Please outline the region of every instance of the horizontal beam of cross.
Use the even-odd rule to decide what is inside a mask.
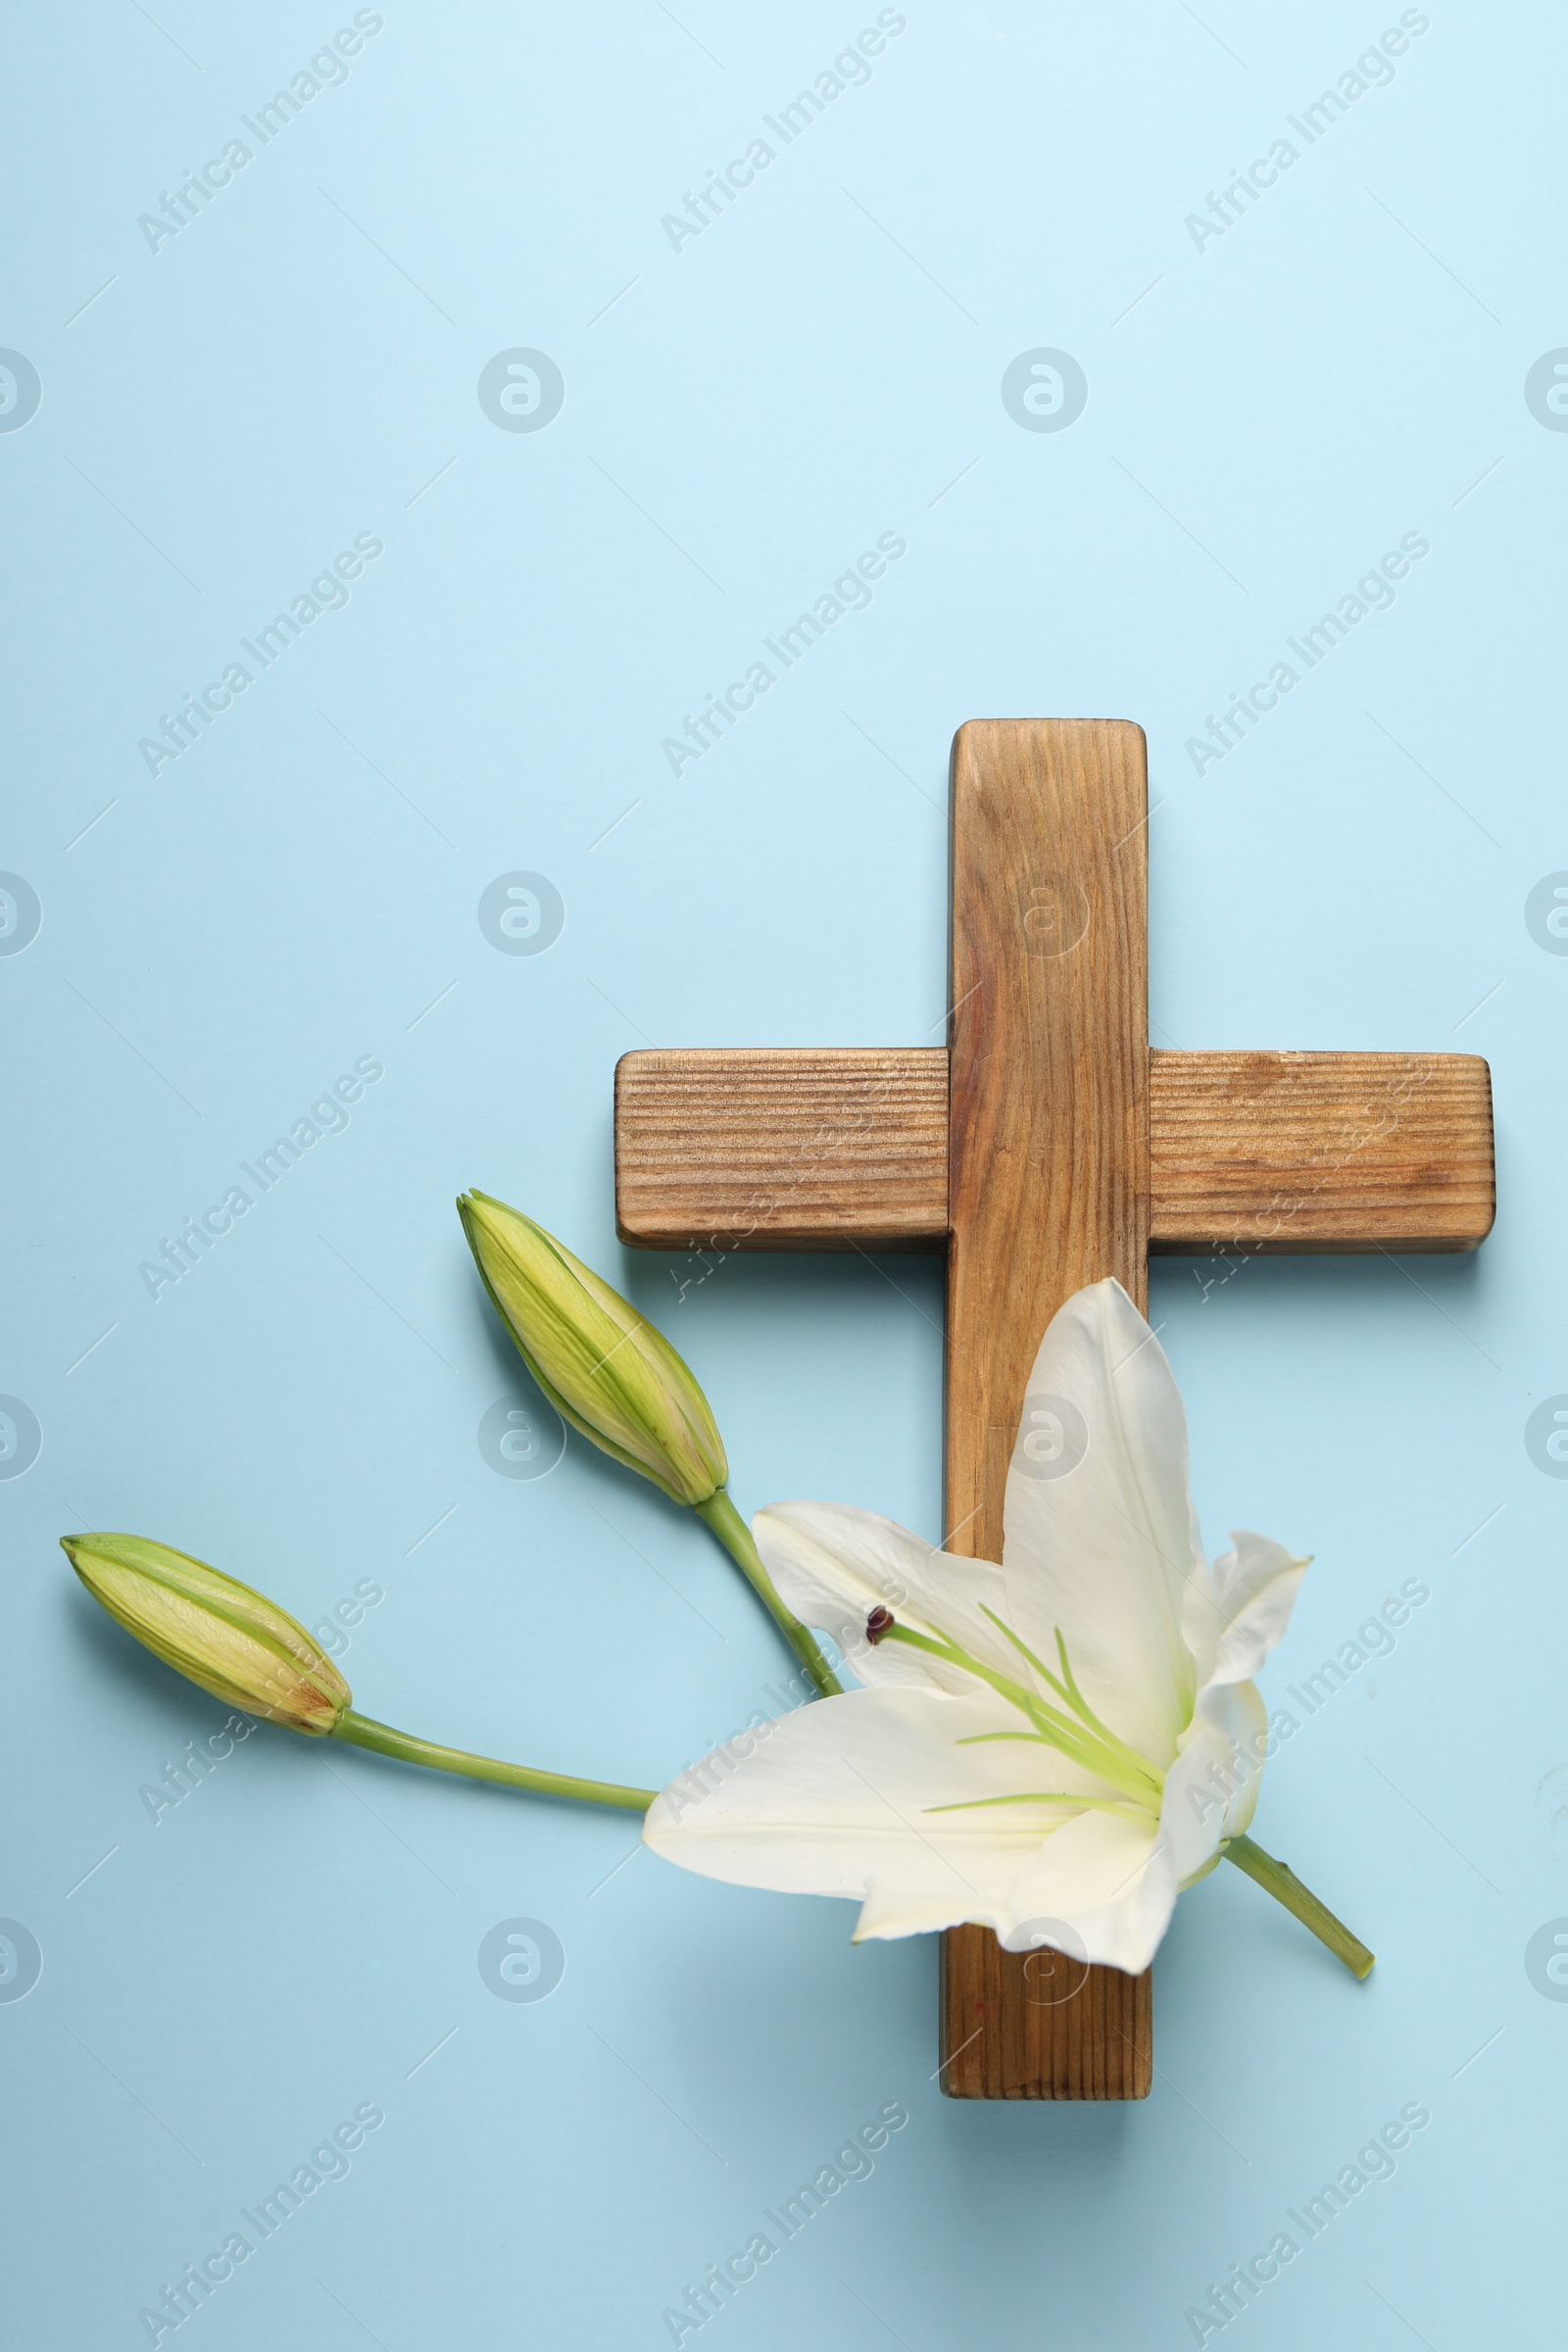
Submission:
[[[1491,1089],[1487,1062],[1473,1055],[1349,1053],[1152,1052],[1149,1057],[1152,1250],[1167,1254],[1474,1250],[1490,1231],[1495,1211]],[[640,1051],[623,1056],[615,1074],[616,1222],[623,1242],[648,1249],[784,1250],[938,1249],[948,1240],[949,1056],[942,1049]]]

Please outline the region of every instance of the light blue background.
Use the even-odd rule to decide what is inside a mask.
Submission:
[[[38,1414],[43,1452],[0,1496],[5,1528],[5,1912],[40,1939],[42,1980],[0,2016],[10,2126],[8,2335],[29,2346],[144,2343],[138,2315],[362,2101],[387,2121],[206,2309],[208,2346],[660,2345],[662,2311],[891,2100],[909,2125],[709,2328],[732,2345],[1184,2344],[1192,2306],[1409,2101],[1433,2123],[1239,2322],[1255,2347],[1544,2342],[1556,2318],[1565,2009],[1527,1980],[1526,1941],[1568,1907],[1561,1485],[1526,1456],[1526,1415],[1568,1384],[1561,1224],[1563,960],[1526,933],[1526,894],[1568,860],[1558,692],[1567,443],[1526,410],[1525,371],[1568,336],[1563,301],[1562,21],[1546,8],[1433,5],[1429,31],[1238,223],[1200,252],[1184,222],[1400,13],[1147,0],[1110,10],[910,3],[888,51],[710,228],[675,252],[660,223],[876,14],[617,0],[593,11],[388,5],[354,66],[156,255],[136,224],[353,13],[67,4],[11,24],[6,130],[12,252],[1,336],[40,370],[41,410],[0,444],[10,682],[2,864],[39,893],[42,931],[0,968],[9,1048],[4,1389]],[[1156,1967],[1156,2087],[1137,2108],[967,2106],[937,2095],[933,1945],[849,1945],[850,1909],[710,1886],[637,1849],[631,1821],[454,1785],[263,1730],[155,1827],[138,1791],[224,1715],[100,1621],[54,1545],[81,1525],[156,1534],[257,1583],[313,1623],[367,1576],[385,1588],[343,1660],[367,1711],[482,1750],[657,1783],[742,1723],[786,1663],[753,1600],[701,1530],[579,1444],[538,1483],[496,1477],[475,1445],[481,1414],[527,1384],[489,1322],[450,1203],[470,1183],[525,1204],[662,1322],[715,1400],[743,1503],[820,1494],[938,1530],[941,1281],[937,1261],[633,1257],[613,1242],[610,1112],[615,1056],[654,1043],[934,1043],[944,1015],[947,749],[970,714],[1127,715],[1149,730],[1155,1043],[1478,1051],[1495,1076],[1500,1218],[1481,1256],[1155,1267],[1152,1311],[1187,1396],[1205,1530],[1253,1524],[1317,1555],[1268,1692],[1316,1666],[1406,1577],[1433,1597],[1270,1766],[1256,1826],[1378,1948],[1361,1988],[1233,1871],[1185,1897]],[[884,531],[909,552],[720,745],[675,779],[660,743]],[[385,543],[352,592],[155,780],[137,743],[362,531]],[[137,1266],[361,1055],[386,1076],[180,1284],[151,1299]],[[1246,742],[1199,778],[1185,742],[1407,532],[1432,553]],[[475,920],[484,886],[517,867],[552,877],[567,921],[547,955],[498,955]],[[551,1924],[568,1962],[548,2001],[496,2000],[475,1966],[486,1931],[518,1914]],[[998,396],[1006,364],[1042,344],[1079,359],[1091,398],[1068,431],[1022,432]],[[547,431],[499,432],[474,396],[484,363],[514,345],[551,354],[567,394]]]

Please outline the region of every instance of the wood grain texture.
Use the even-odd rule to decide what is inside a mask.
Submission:
[[[1002,1559],[1004,1493],[1030,1369],[1049,1321],[1080,1287],[1115,1275],[1142,1309],[1146,1303],[1150,1210],[1147,999],[1147,782],[1143,730],[1125,721],[970,721],[954,739],[952,776],[952,1006],[948,1193],[949,1253],[945,1523],[949,1549],[972,1557]],[[964,1925],[942,1937],[942,2086],[951,2097],[1138,2098],[1152,2088],[1152,2035],[1136,2031],[1143,1996],[1121,1972],[1091,1967],[1064,1999],[1042,2000],[1037,1977],[1045,1955],[1004,1953],[989,1930]]]
[[[947,1234],[948,1054],[938,1049],[633,1052],[620,1058],[615,1075],[615,1177],[617,1232],[623,1242],[647,1248],[761,1250],[945,1247]]]
[[[1150,1055],[1151,1250],[1161,1254],[1473,1250],[1491,1229],[1494,1212],[1493,1123],[1489,1067],[1480,1056],[1390,1054],[1153,1051]],[[946,1248],[948,1053],[938,1049],[645,1051],[624,1055],[616,1070],[615,1143],[617,1225],[623,1242],[655,1249],[815,1250]]]
[[[1152,2074],[1152,1970],[1136,1977],[1114,1969],[1086,1966],[1046,1948],[1023,1956],[1004,1953],[990,1931],[962,1926],[943,1936],[939,2081],[949,2095],[988,2098],[1044,2097],[1094,2101],[1148,2095]]]
[[[1233,1052],[1153,1054],[1150,1058],[1153,1208],[1151,1247],[1167,1255],[1208,1250],[1243,1253],[1473,1250],[1493,1228],[1495,1204],[1490,1067],[1479,1055]]]

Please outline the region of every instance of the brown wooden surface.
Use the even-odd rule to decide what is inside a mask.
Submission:
[[[1147,997],[1147,785],[1143,730],[1124,721],[970,721],[954,740],[952,789],[952,929],[948,1205],[949,1247],[945,1522],[947,1547],[967,1556],[1001,1560],[1005,1480],[1032,1363],[1052,1315],[1079,1288],[1114,1274],[1141,1307],[1146,1304],[1150,1212]],[[989,1930],[964,1925],[942,1937],[942,2087],[952,2097],[1145,2097],[1152,2082],[1148,1991],[1116,1970],[1087,1969],[1077,1989],[1055,2003],[1039,1998],[1039,1956],[1004,1952]]]
[[[622,1055],[615,1074],[615,1171],[617,1230],[623,1242],[647,1248],[835,1249],[946,1246],[948,1186],[948,1054],[940,1048],[880,1050],[639,1051]]]
[[[1206,1249],[1266,1253],[1473,1250],[1490,1232],[1495,1211],[1491,1074],[1485,1060],[1475,1055],[1345,1053],[1157,1052],[1151,1055],[1153,1250],[1188,1255]]]
[[[1091,1968],[1045,1948],[1025,1956],[1004,1953],[990,1931],[962,1926],[942,1936],[941,2084],[950,2095],[990,2098],[1043,2097],[1093,2100],[1148,2096],[1152,2074],[1152,1970],[1136,1977],[1111,1968]]]
[[[1151,1250],[1163,1254],[1474,1250],[1492,1227],[1494,1203],[1490,1072],[1481,1057],[1455,1054],[1154,1051],[1150,1056]],[[616,1071],[616,1217],[622,1240],[641,1247],[776,1250],[945,1248],[948,1235],[948,1053],[942,1049],[645,1051],[624,1055]]]

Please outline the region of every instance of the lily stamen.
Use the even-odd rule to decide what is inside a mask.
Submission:
[[[1149,1782],[1151,1788],[1158,1792],[1163,1783],[1145,1758],[1105,1725],[1085,1700],[1069,1666],[1065,1642],[1059,1628],[1054,1629],[1062,1670],[1062,1680],[1052,1673],[1005,1621],[982,1603],[981,1611],[1076,1714],[1088,1732],[1125,1761],[1129,1768]]]
[[[882,1635],[937,1656],[985,1682],[1023,1713],[1050,1745],[1097,1778],[1107,1782],[1146,1810],[1158,1810],[1148,1801],[1160,1795],[1162,1784],[1146,1762],[1092,1717],[1087,1724],[1075,1723],[1010,1678],[988,1667],[951,1641],[940,1642],[894,1621]],[[1035,1664],[1031,1653],[1011,1637]]]

